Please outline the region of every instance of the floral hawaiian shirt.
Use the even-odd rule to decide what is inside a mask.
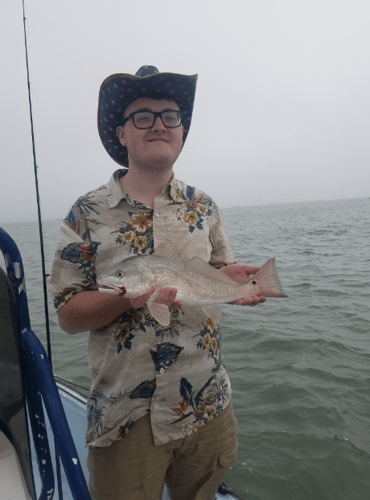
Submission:
[[[231,393],[230,383],[223,362],[220,328],[198,308],[184,308],[171,310],[170,326],[163,327],[152,317],[147,309],[129,309],[109,325],[90,332],[87,347],[87,352],[92,379],[91,392],[87,403],[88,421],[86,441],[89,446],[105,447],[124,436],[139,418],[149,413],[156,446],[185,436],[206,424],[229,404]],[[216,267],[234,262],[231,250],[225,235],[218,207],[208,195],[173,178],[156,199],[153,209],[129,198],[120,185],[119,180],[128,170],[122,169],[116,171],[108,183],[78,199],[62,223],[58,248],[52,263],[50,287],[57,311],[77,292],[97,289],[96,277],[110,266],[129,256],[151,254],[164,240],[170,240],[181,256],[191,257],[196,255]]]

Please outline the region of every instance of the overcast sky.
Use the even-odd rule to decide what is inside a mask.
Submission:
[[[111,73],[124,72],[134,74],[141,65],[156,65],[160,71],[199,75],[192,126],[185,147],[174,168],[178,178],[207,192],[222,207],[370,196],[370,1],[363,0],[156,0],[26,0],[26,10],[37,158],[43,218],[63,218],[71,204],[81,195],[107,182],[117,166],[101,146],[96,125],[97,98],[101,82]],[[37,218],[26,75],[21,0],[0,0],[1,108],[0,131],[0,221]]]

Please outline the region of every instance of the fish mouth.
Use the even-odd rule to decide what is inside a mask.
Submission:
[[[99,287],[99,291],[102,293],[109,293],[118,295],[122,296],[126,294],[127,293],[127,289],[123,286],[110,285],[100,284]]]

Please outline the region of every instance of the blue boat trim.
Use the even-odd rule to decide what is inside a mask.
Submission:
[[[4,254],[8,277],[11,283],[16,303],[15,313],[19,346],[20,365],[30,426],[32,430],[34,447],[37,458],[39,476],[41,480],[41,492],[38,500],[48,500],[53,498],[55,485],[53,468],[43,406],[45,407],[49,419],[57,453],[60,457],[68,482],[72,496],[74,500],[82,499],[91,500],[88,490],[86,481],[65,414],[48,357],[43,346],[31,329],[25,285],[23,265],[19,251],[14,241],[4,230],[0,228],[0,248]]]

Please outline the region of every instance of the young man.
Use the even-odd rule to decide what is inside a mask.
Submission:
[[[181,151],[190,127],[197,76],[162,73],[152,66],[141,67],[136,75],[118,74],[108,77],[102,84],[99,97],[98,122],[100,136],[107,151],[116,162],[129,168],[117,170],[107,184],[79,199],[72,208],[62,225],[60,243],[52,265],[51,286],[61,328],[70,334],[91,330],[87,348],[92,380],[92,386],[88,404],[88,426],[86,441],[89,447],[88,466],[90,473],[89,486],[93,500],[160,500],[165,483],[170,497],[176,500],[213,500],[227,468],[237,459],[236,419],[232,408],[230,383],[224,367],[219,326],[197,308],[185,308],[176,298],[177,289],[163,289],[154,302],[167,305],[171,311],[170,325],[164,328],[150,314],[145,305],[154,290],[134,299],[102,294],[97,290],[96,277],[110,266],[132,255],[148,255],[168,239],[181,257],[197,256],[231,276],[235,274],[232,253],[224,232],[218,208],[210,197],[176,179],[173,173],[173,166]],[[253,305],[265,301],[265,296],[238,300],[239,305]],[[259,268],[244,266],[245,280]]]

